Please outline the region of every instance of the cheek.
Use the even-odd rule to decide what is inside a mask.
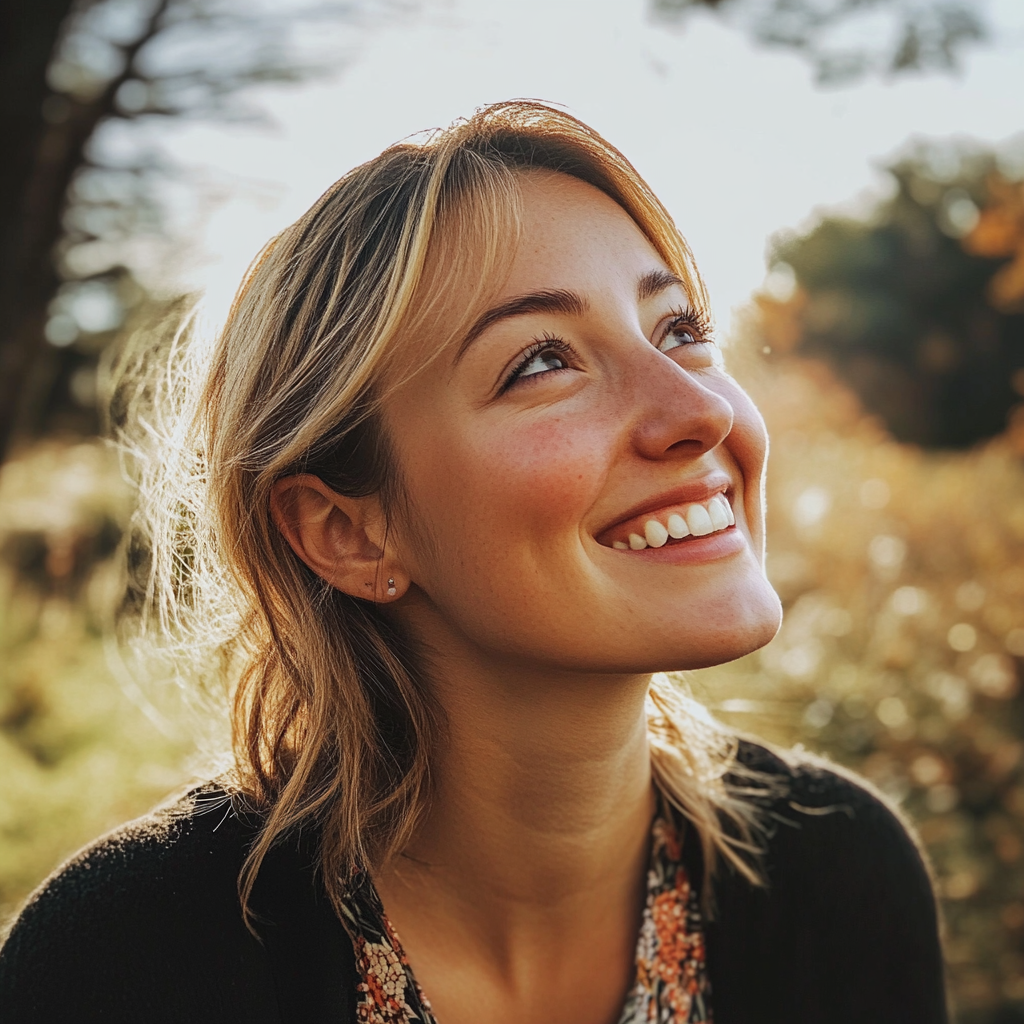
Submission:
[[[466,462],[472,466],[470,486],[497,518],[509,521],[510,527],[516,519],[532,532],[563,527],[567,521],[578,521],[598,495],[607,470],[607,446],[601,431],[588,428],[560,416],[534,423],[517,425],[516,429],[500,430],[466,454]]]
[[[600,493],[609,468],[608,433],[592,418],[563,416],[542,418],[533,422],[504,420],[475,431],[442,430],[406,449],[409,453],[405,478],[415,516],[429,531],[429,544],[439,560],[450,563],[455,558],[467,569],[474,552],[486,552],[489,565],[514,559],[542,560],[557,557],[555,538],[574,537],[579,523]]]
[[[766,428],[760,413],[747,394],[730,379],[727,383],[729,401],[734,411],[734,424],[726,444],[740,471],[744,484],[744,508],[755,549],[763,551],[764,539],[764,511],[763,488],[768,448],[768,438]]]
[[[745,476],[754,479],[760,479],[764,469],[768,447],[768,440],[766,427],[759,411],[745,391],[732,378],[724,378],[725,396],[733,407],[734,423],[731,439],[731,446]]]

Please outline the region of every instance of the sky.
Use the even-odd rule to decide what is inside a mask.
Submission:
[[[424,0],[414,11],[366,20],[337,52],[337,72],[304,84],[264,90],[256,99],[270,117],[267,126],[192,124],[172,128],[161,144],[201,187],[177,203],[172,220],[189,244],[178,248],[171,274],[176,285],[205,290],[207,315],[214,324],[221,320],[246,266],[266,240],[301,214],[333,181],[392,142],[463,116],[484,103],[525,96],[557,103],[589,123],[626,154],[654,188],[690,242],[710,291],[719,326],[727,334],[735,312],[764,281],[766,248],[775,232],[806,228],[823,209],[861,209],[887,186],[878,168],[915,138],[965,137],[1000,146],[1015,137],[1024,145],[1024,4],[1017,0],[988,0],[987,7],[1002,31],[993,43],[969,51],[959,73],[872,78],[838,88],[815,87],[813,69],[799,54],[765,49],[712,15],[693,16],[679,29],[652,22],[642,0]]]

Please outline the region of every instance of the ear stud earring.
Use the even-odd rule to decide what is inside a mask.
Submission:
[[[388,587],[387,592],[388,596],[395,596],[397,592],[394,578],[388,578]]]

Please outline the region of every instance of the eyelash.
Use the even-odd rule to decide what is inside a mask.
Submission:
[[[562,339],[552,335],[545,334],[542,338],[536,340],[524,351],[520,359],[502,383],[499,394],[503,394],[519,380],[524,370],[535,357],[545,352],[555,352],[566,357],[568,362],[577,355],[570,344]],[[706,314],[699,310],[678,308],[669,310],[673,317],[659,343],[671,333],[681,327],[688,327],[696,343],[710,341],[710,321]],[[558,371],[545,371],[549,373]]]
[[[661,340],[680,327],[688,327],[696,342],[710,342],[711,326],[710,320],[704,312],[698,309],[684,309],[678,308],[670,310],[673,317],[669,324]]]
[[[536,340],[525,350],[516,365],[510,372],[503,382],[499,393],[504,393],[519,380],[524,370],[535,357],[545,352],[555,352],[563,356],[570,362],[578,356],[569,343],[555,336],[546,334],[541,338]],[[535,376],[543,376],[542,373]]]

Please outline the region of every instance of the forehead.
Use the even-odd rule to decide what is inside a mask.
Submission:
[[[470,196],[463,210],[442,220],[399,336],[401,343],[390,346],[385,391],[433,368],[436,372],[456,361],[488,312],[508,300],[538,292],[570,291],[587,299],[600,292],[627,287],[634,293],[641,277],[667,265],[633,219],[603,191],[574,177],[550,171],[517,171],[509,189]]]
[[[520,207],[520,236],[501,294],[522,294],[538,289],[578,288],[586,286],[588,279],[626,272],[633,279],[655,267],[665,267],[664,261],[633,219],[611,198],[595,187],[579,179],[555,172],[533,171],[519,175]]]

